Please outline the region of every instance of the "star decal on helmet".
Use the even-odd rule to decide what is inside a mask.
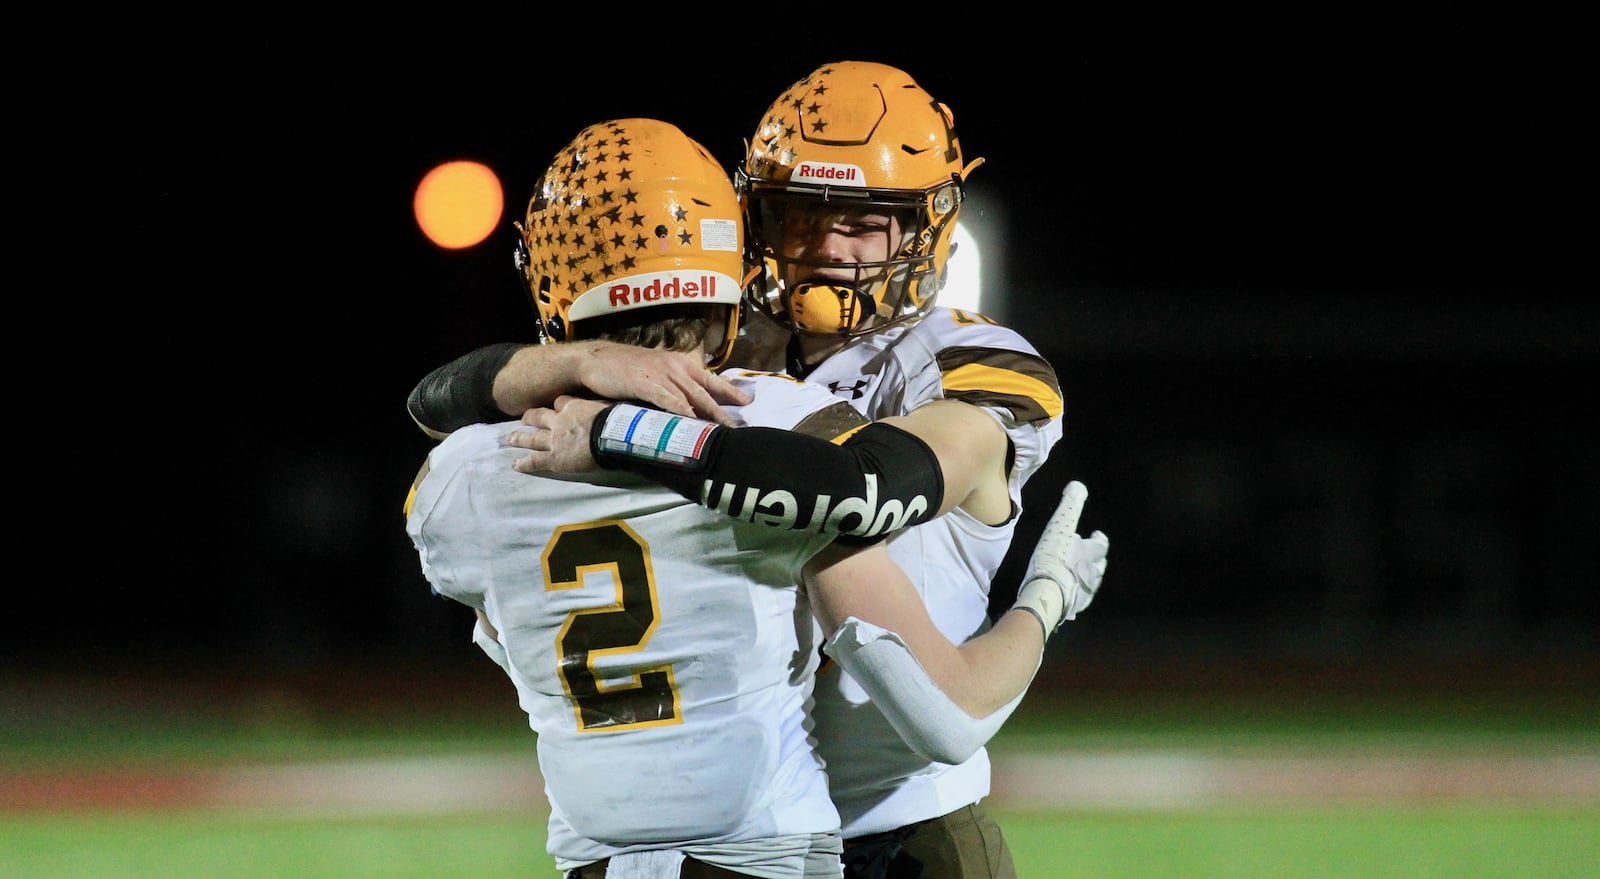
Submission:
[[[665,253],[667,234],[659,235],[660,242],[624,234],[624,226],[636,228],[646,223],[645,215],[636,209],[625,217],[618,206],[596,214],[592,208],[615,203],[638,205],[640,192],[631,187],[613,188],[606,185],[613,180],[624,184],[634,178],[632,139],[621,126],[614,122],[590,127],[579,139],[569,144],[556,156],[529,205],[527,234],[535,252],[544,252],[545,259],[532,261],[532,268],[554,277],[553,286],[571,288],[580,284],[585,288],[635,267],[638,258],[627,252],[658,244]],[[685,204],[675,203],[669,213],[676,222],[673,237],[685,247],[692,245],[695,236],[689,231],[690,211]]]

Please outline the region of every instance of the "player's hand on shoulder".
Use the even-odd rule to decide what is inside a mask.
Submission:
[[[707,369],[700,352],[678,352],[610,342],[583,343],[585,355],[579,363],[580,383],[596,396],[617,400],[632,400],[663,410],[733,427],[734,422],[722,408],[723,404],[742,405],[750,402],[750,396],[727,379]]]
[[[601,469],[592,456],[590,445],[591,428],[595,417],[611,402],[561,395],[550,406],[526,410],[521,420],[524,428],[509,433],[504,440],[506,445],[528,450],[528,454],[515,460],[513,468],[522,473],[553,472],[574,473],[589,472]]]

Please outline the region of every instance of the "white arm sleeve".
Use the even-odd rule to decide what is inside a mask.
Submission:
[[[966,761],[995,734],[1021,701],[1027,690],[984,718],[974,718],[958,706],[932,680],[903,640],[895,633],[854,617],[848,617],[824,647],[824,651],[859,683],[905,741],[919,755],[936,762],[956,764]]]
[[[483,626],[481,620],[475,620],[472,635],[472,641],[503,669],[509,672],[507,656],[503,645],[486,631]]]

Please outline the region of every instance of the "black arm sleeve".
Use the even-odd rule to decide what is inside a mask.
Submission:
[[[510,416],[500,410],[493,397],[493,384],[496,375],[525,343],[508,342],[484,346],[431,371],[409,392],[406,409],[422,430],[446,434],[469,424],[502,421]]]
[[[727,428],[696,422],[707,434],[697,454],[684,461],[668,461],[604,447],[600,439],[613,406],[599,413],[591,429],[591,453],[601,466],[638,473],[702,505],[736,519],[780,528],[830,534],[843,543],[868,544],[884,539],[890,532],[934,518],[943,502],[943,476],[939,461],[929,446],[913,434],[886,424],[870,423],[841,444],[780,429],[760,427]]]

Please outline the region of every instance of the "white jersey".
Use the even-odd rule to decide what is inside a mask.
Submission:
[[[551,809],[548,848],[562,870],[629,851],[675,848],[716,863],[742,842],[776,840],[760,875],[797,876],[810,834],[836,832],[840,824],[808,732],[807,706],[819,651],[808,605],[797,590],[802,564],[828,541],[820,535],[734,522],[642,478],[614,470],[585,475],[585,481],[524,475],[511,467],[523,450],[501,447],[501,437],[519,422],[463,427],[434,449],[408,506],[407,529],[435,592],[485,612],[504,646],[503,665],[537,736],[537,755]],[[735,415],[765,426],[786,427],[838,401],[823,388],[767,374],[737,378],[758,400]]]
[[[808,374],[805,381],[824,385],[873,420],[906,413],[933,399],[959,399],[986,409],[1006,430],[1016,451],[1009,484],[1014,510],[1020,513],[1022,484],[1039,470],[1062,433],[1060,387],[1052,368],[1023,337],[977,314],[937,307],[918,322],[859,337]],[[932,763],[911,751],[880,712],[858,710],[870,700],[860,686],[834,664],[819,673],[815,714],[819,750],[825,760],[833,799],[841,814],[846,839],[885,831],[943,815],[989,795],[990,765],[986,749],[958,765]],[[958,508],[937,519],[891,535],[889,551],[920,591],[935,624],[957,645],[988,628],[989,587],[1011,543],[1017,517],[1002,526],[987,526]]]

